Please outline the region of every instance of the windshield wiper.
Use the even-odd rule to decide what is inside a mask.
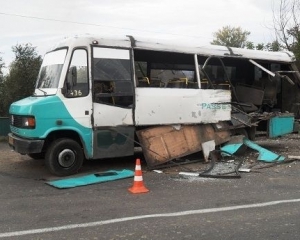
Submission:
[[[48,95],[47,94],[47,92],[39,88],[37,88],[38,90],[44,93],[44,96]],[[38,95],[34,92],[33,95],[34,96]]]

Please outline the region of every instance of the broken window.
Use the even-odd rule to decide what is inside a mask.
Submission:
[[[134,54],[135,56],[135,72],[137,79],[137,87],[150,87],[173,88],[198,88],[197,79],[196,81],[195,72],[194,58],[192,54],[187,54],[164,52],[141,50],[135,50]]]
[[[94,87],[93,85],[94,99],[95,102],[108,104],[123,107],[131,107],[133,103],[133,89],[131,69],[131,64],[129,50],[121,49],[117,49],[94,47],[93,50],[93,79]]]
[[[200,81],[202,90],[203,89],[209,89],[207,88],[216,89],[230,89],[231,85],[230,82],[235,75],[236,68],[233,66],[225,66],[223,60],[217,57],[213,57],[203,58],[203,56],[198,56],[198,58],[200,77],[201,81]]]

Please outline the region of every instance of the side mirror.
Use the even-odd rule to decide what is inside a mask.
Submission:
[[[76,85],[77,83],[77,70],[76,66],[73,66],[69,68],[67,76],[67,89],[69,89]]]
[[[68,93],[72,92],[73,87],[76,86],[77,82],[77,70],[76,66],[73,66],[69,68],[68,71],[65,83],[64,82],[64,87],[62,89],[62,94],[65,95],[70,94]]]
[[[72,66],[69,71],[71,72],[71,76],[72,86],[76,86],[77,84],[77,70],[76,66]]]

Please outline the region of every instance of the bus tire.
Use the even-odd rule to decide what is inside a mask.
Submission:
[[[62,138],[56,140],[51,144],[46,153],[45,158],[45,164],[51,173],[58,176],[66,176],[71,175],[77,173],[83,164],[84,156],[82,148],[77,142],[71,139],[66,138]]]

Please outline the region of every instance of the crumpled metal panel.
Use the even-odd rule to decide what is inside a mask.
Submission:
[[[159,165],[180,157],[186,156],[191,154],[202,150],[202,144],[209,141],[214,140],[216,145],[218,145],[227,141],[230,139],[230,135],[229,131],[221,131],[215,132],[214,128],[210,123],[205,125],[191,125],[187,126],[185,125],[165,126],[153,127],[138,131],[137,130],[137,135],[142,146],[143,152],[148,165],[153,166]]]
[[[223,90],[219,89],[215,90],[209,89],[181,89],[155,88],[157,89],[149,88],[136,88],[135,124],[138,126],[153,125],[185,124],[214,123],[231,119],[231,105],[227,103],[231,101],[231,94],[229,90]]]

